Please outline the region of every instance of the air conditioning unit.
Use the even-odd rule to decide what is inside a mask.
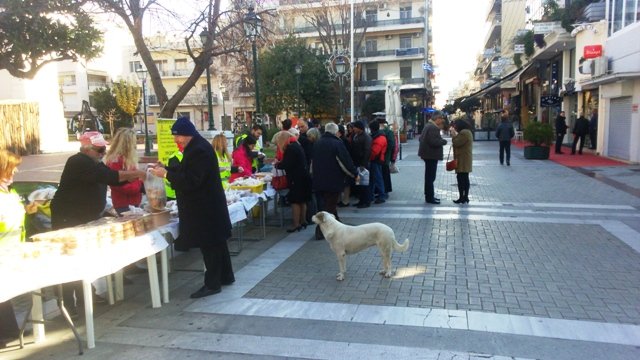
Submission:
[[[385,39],[388,40],[390,40],[394,37],[391,35],[385,35]]]
[[[413,34],[414,39],[415,38],[419,38],[421,35],[421,33],[419,32],[417,32]]]
[[[379,10],[386,10],[387,8],[387,3],[386,3],[382,2],[384,3],[379,3],[378,6]]]
[[[594,59],[592,60],[594,61],[593,72],[592,71],[593,76],[599,76],[606,75],[608,72],[608,60],[606,56],[601,56]]]

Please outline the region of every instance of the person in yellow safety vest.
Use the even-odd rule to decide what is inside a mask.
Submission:
[[[178,150],[168,157],[168,162],[167,166],[175,167],[182,161],[183,155],[183,148],[178,144]],[[176,195],[175,191],[172,187],[171,184],[167,178],[164,178],[165,188],[166,193],[167,197],[167,200],[176,200]]]
[[[241,172],[243,171],[242,167],[238,167],[232,166],[232,162],[227,149],[228,145],[227,140],[224,134],[218,134],[213,138],[212,143],[215,153],[217,157],[220,174],[221,179],[223,187],[226,191],[229,187],[229,179],[232,173]]]
[[[15,245],[24,240],[24,225],[25,209],[21,199],[15,190],[9,188],[13,181],[13,177],[17,170],[17,166],[21,163],[21,157],[6,150],[2,149],[0,152],[0,244],[4,246],[9,245]],[[0,348],[5,348],[8,342],[12,341],[18,338],[19,334],[19,328],[16,319],[14,310],[10,300],[0,303]]]
[[[261,167],[261,163],[264,158],[264,153],[261,152],[262,147],[262,143],[261,138],[263,131],[261,125],[253,125],[249,133],[242,134],[236,138],[235,143],[235,147],[236,149],[239,145],[249,134],[253,136],[257,141],[254,148],[253,152],[258,154],[253,158],[252,167],[257,171],[259,171]]]

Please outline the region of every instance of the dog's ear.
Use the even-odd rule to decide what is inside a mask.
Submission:
[[[320,222],[320,223],[324,222],[324,218],[325,212],[321,211],[317,213],[316,216]]]

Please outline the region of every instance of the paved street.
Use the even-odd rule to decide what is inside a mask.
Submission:
[[[217,295],[194,301],[188,296],[202,284],[200,253],[193,250],[175,257],[175,271],[170,275],[171,303],[151,310],[146,275],[134,275],[134,284],[125,286],[125,301],[112,306],[98,305],[96,320],[96,349],[87,350],[82,359],[382,359],[640,359],[640,168],[637,164],[619,167],[571,169],[550,161],[523,160],[521,149],[514,148],[510,167],[498,165],[496,142],[475,142],[469,205],[458,206],[450,201],[457,198],[456,177],[440,166],[435,188],[443,204],[436,206],[423,203],[423,163],[417,156],[417,139],[403,146],[403,160],[397,163],[401,173],[393,175],[393,191],[388,202],[365,209],[339,209],[343,221],[355,225],[379,220],[393,228],[399,241],[410,240],[409,251],[392,256],[395,276],[388,280],[377,275],[382,263],[375,248],[348,257],[346,281],[336,282],[337,262],[326,241],[314,241],[312,226],[300,233],[288,234],[280,227],[268,227],[266,240],[247,241],[241,254],[233,258],[237,281]],[[78,353],[71,334],[58,319],[47,325],[47,342],[0,353],[0,358],[69,359]],[[69,154],[52,154],[26,158],[17,179],[24,180],[36,176],[56,180]]]

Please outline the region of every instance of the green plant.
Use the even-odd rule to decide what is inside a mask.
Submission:
[[[551,125],[547,123],[543,123],[535,121],[530,121],[525,127],[523,136],[525,140],[529,142],[534,146],[550,146],[554,139],[554,134],[553,129]]]

